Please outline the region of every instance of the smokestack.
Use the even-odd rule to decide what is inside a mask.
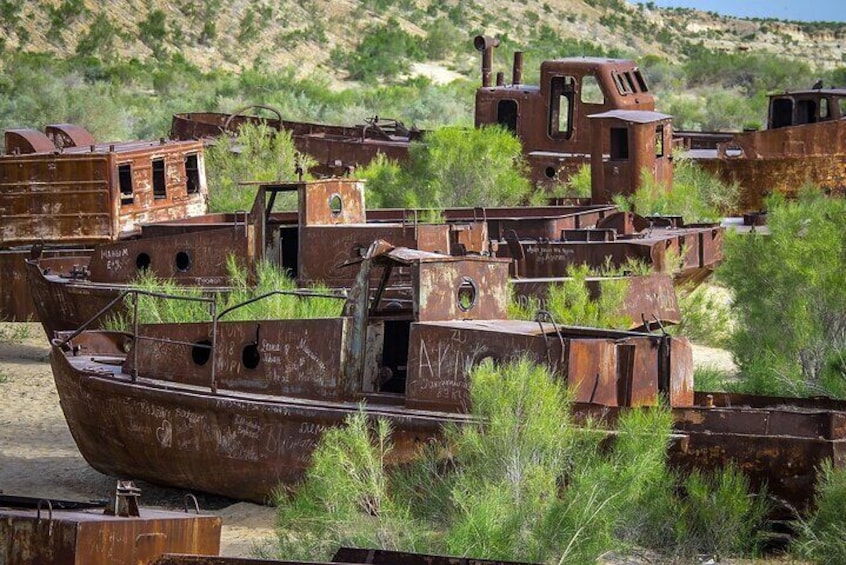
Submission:
[[[474,46],[476,50],[482,52],[482,62],[481,66],[482,74],[482,87],[491,87],[492,59],[493,48],[500,45],[500,39],[479,35],[474,38]]]
[[[523,52],[519,51],[515,51],[513,58],[513,74],[512,83],[515,87],[522,83],[523,59]]]

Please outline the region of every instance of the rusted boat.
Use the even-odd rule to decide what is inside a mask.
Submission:
[[[547,364],[571,385],[580,401],[609,406],[653,406],[664,396],[674,405],[689,406],[693,399],[691,349],[686,339],[642,333],[561,327],[552,322],[506,321],[508,261],[479,257],[451,257],[376,243],[366,252],[340,318],[306,320],[266,320],[229,322],[215,314],[212,322],[142,325],[134,334],[93,331],[66,333],[53,341],[51,363],[64,414],[81,454],[100,472],[264,502],[278,485],[300,479],[316,442],[327,427],[339,425],[364,402],[368,415],[387,418],[393,425],[396,460],[410,457],[421,443],[438,434],[443,423],[467,423],[467,373],[473,364],[485,358],[505,360],[522,354]],[[394,275],[411,282],[411,301],[387,297],[385,291]],[[369,288],[376,269],[379,284]]]
[[[103,565],[149,563],[166,553],[188,553],[201,557],[217,555],[220,548],[221,518],[200,513],[197,505],[192,505],[191,512],[178,512],[144,508],[140,508],[137,501],[140,491],[130,482],[118,481],[116,492],[108,504],[90,503],[0,495],[0,563],[19,565]],[[185,498],[196,504],[196,499],[189,495]]]
[[[0,156],[0,317],[22,321],[34,315],[25,278],[24,258],[28,258],[32,244],[43,247],[42,256],[88,255],[94,245],[133,236],[140,232],[140,224],[206,213],[207,194],[202,144],[194,141],[143,141],[97,144],[85,129],[67,124],[47,126],[45,133],[34,130],[10,130],[5,133],[6,154]]]
[[[541,185],[553,185],[567,179],[582,165],[590,163],[593,126],[588,116],[614,111],[654,112],[654,99],[636,63],[630,60],[580,57],[544,61],[540,67],[540,85],[523,85],[523,53],[515,52],[511,83],[507,85],[501,72],[494,83],[492,79],[493,50],[501,43],[497,38],[476,36],[473,45],[481,54],[481,87],[475,92],[475,127],[498,124],[512,131],[521,141],[533,181]],[[272,129],[289,131],[298,150],[311,156],[318,162],[313,173],[320,175],[343,174],[369,162],[379,153],[396,160],[406,160],[410,142],[425,138],[425,133],[405,126],[399,121],[374,118],[354,127],[286,121],[277,110],[259,106],[274,113],[275,117],[261,117],[243,114],[252,106],[228,114],[203,112],[177,114],[173,116],[170,135],[174,139],[201,139],[233,134],[244,123],[263,124]],[[654,139],[657,127],[667,135],[667,147],[670,148],[667,120],[662,119],[651,127],[650,137]],[[602,139],[602,152],[609,154],[610,139]],[[654,154],[654,146],[648,150]]]
[[[816,88],[775,93],[769,96],[767,126],[764,130],[730,133],[708,140],[697,139],[695,133],[689,137],[687,154],[704,168],[727,182],[737,182],[741,187],[741,210],[760,210],[763,206],[765,196],[773,192],[794,195],[806,183],[813,183],[839,196],[846,195],[846,110],[846,88],[821,88]]]
[[[326,179],[315,181],[260,185],[250,213],[205,215],[179,220],[142,225],[140,237],[98,245],[90,260],[82,256],[58,259],[46,258],[31,261],[27,273],[36,308],[49,337],[56,331],[76,328],[94,316],[144,271],[183,285],[225,290],[230,283],[227,265],[230,257],[249,272],[262,260],[268,260],[286,271],[302,285],[321,283],[336,288],[347,288],[353,283],[353,272],[341,266],[360,255],[374,239],[386,239],[406,247],[455,255],[478,255],[509,256],[513,233],[526,234],[518,243],[532,255],[538,245],[546,250],[547,240],[567,236],[569,247],[553,256],[554,261],[512,260],[511,272],[517,297],[543,296],[550,285],[563,281],[570,267],[584,263],[596,268],[605,268],[608,256],[616,267],[631,259],[641,259],[662,269],[665,257],[688,246],[686,241],[697,242],[720,229],[688,228],[673,231],[657,229],[650,238],[633,233],[632,222],[643,228],[648,222],[630,215],[618,216],[613,206],[555,206],[531,208],[447,209],[443,224],[418,223],[408,211],[386,210],[365,213],[363,182],[352,179]],[[671,278],[663,273],[647,276],[630,276],[624,309],[636,329],[646,323],[677,324],[680,316]],[[716,244],[700,257],[697,247],[690,252],[682,273],[710,272],[722,256]],[[278,193],[297,192],[299,209],[293,213],[272,211]],[[594,296],[600,294],[603,283],[598,277],[589,283]],[[617,228],[630,232],[621,234],[629,244],[614,241]]]

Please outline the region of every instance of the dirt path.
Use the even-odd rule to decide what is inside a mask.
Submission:
[[[22,324],[0,324],[0,490],[5,494],[78,500],[102,500],[114,489],[115,480],[90,468],[79,453],[64,420],[48,360],[49,348],[40,325],[28,324],[25,331]],[[275,514],[273,508],[206,495],[198,497],[201,509],[223,517],[221,553],[228,556],[250,556],[252,548],[272,542]],[[181,510],[185,491],[160,487],[137,481],[142,490],[141,505]],[[12,333],[25,334],[24,340],[10,342]]]

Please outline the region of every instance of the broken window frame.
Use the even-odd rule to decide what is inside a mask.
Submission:
[[[576,78],[570,75],[557,75],[550,78],[550,94],[548,124],[548,135],[554,139],[571,139],[573,131],[573,108],[575,100],[575,88]],[[562,101],[566,101],[567,108],[565,112],[561,113]]]
[[[132,164],[128,162],[126,163],[119,163],[117,166],[118,191],[120,196],[120,202],[121,206],[130,205],[134,203],[134,193]]]
[[[167,186],[166,163],[164,158],[157,158],[151,160],[151,179],[152,183],[154,200],[161,200],[167,198]]]
[[[186,194],[200,194],[200,178],[199,155],[196,153],[190,153],[185,156],[185,176]],[[192,161],[193,159],[193,166],[190,166]]]
[[[609,130],[609,136],[610,144],[609,159],[612,161],[628,161],[630,152],[629,143],[629,128],[625,127],[611,127]]]
[[[591,74],[587,74],[582,77],[580,92],[580,100],[583,104],[596,105],[604,105],[606,100],[605,94],[599,81],[595,75]]]

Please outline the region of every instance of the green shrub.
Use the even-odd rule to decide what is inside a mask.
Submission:
[[[390,18],[386,23],[370,25],[359,42],[350,53],[333,49],[333,62],[348,70],[350,79],[371,82],[381,79],[394,79],[407,72],[410,66],[408,62],[422,59],[423,52],[420,39],[404,31],[396,19]]]
[[[417,460],[391,471],[385,466],[391,450],[387,423],[369,420],[361,412],[348,418],[346,427],[328,431],[319,444],[304,482],[291,494],[282,490],[278,498],[278,555],[298,559],[327,559],[339,544],[542,563],[592,563],[607,550],[635,545],[660,549],[664,555],[692,555],[705,550],[738,555],[755,551],[757,538],[749,532],[761,525],[760,500],[747,496],[747,483],[734,471],[726,471],[709,480],[698,473],[686,480],[668,471],[666,464],[672,417],[668,408],[622,411],[613,440],[592,423],[574,424],[570,392],[545,367],[520,359],[498,366],[487,360],[472,370],[470,380],[471,407],[478,424],[446,427],[444,440],[423,447]],[[707,528],[721,539],[706,540]],[[679,495],[681,484],[686,486],[686,496]]]
[[[835,467],[827,461],[819,471],[813,510],[807,519],[799,520],[794,523],[797,535],[791,547],[792,551],[800,557],[813,563],[831,565],[846,563],[846,515],[842,512],[846,502],[846,470]]]
[[[207,150],[205,159],[209,191],[209,210],[213,212],[231,212],[251,209],[257,189],[252,186],[243,186],[238,183],[253,181],[274,181],[295,180],[297,165],[307,170],[310,165],[311,160],[296,150],[290,132],[273,130],[264,124],[254,126],[249,124],[242,127],[234,138],[223,136],[219,137],[214,145]],[[296,207],[296,198],[292,196],[278,203],[279,207]]]
[[[687,223],[717,221],[736,209],[740,190],[738,184],[727,184],[712,176],[690,160],[680,157],[676,157],[671,191],[667,191],[663,185],[656,183],[645,170],[642,176],[642,185],[632,196],[615,196],[614,201],[621,209],[634,211],[643,216],[658,214],[667,215],[682,215]]]
[[[223,317],[223,321],[277,319],[307,319],[340,316],[343,305],[343,299],[276,294],[234,310]],[[216,311],[220,314],[223,310],[274,291],[293,291],[297,289],[295,282],[274,265],[266,261],[259,263],[256,267],[255,284],[252,284],[247,269],[239,265],[234,255],[227,258],[227,270],[230,281],[230,290],[212,295],[216,304]],[[209,302],[163,298],[142,294],[137,296],[138,304],[139,323],[145,324],[211,321],[211,311]],[[152,293],[196,298],[204,295],[199,288],[179,285],[173,281],[159,279],[150,272],[143,271],[132,283],[133,287]],[[129,331],[133,328],[134,298],[131,294],[126,300],[126,314],[110,316],[105,323],[107,328],[119,331]],[[329,289],[320,285],[309,288],[311,292],[329,294]]]
[[[412,143],[408,162],[401,164],[401,171],[384,161],[377,162],[371,169],[364,168],[363,176],[374,180],[368,193],[380,206],[414,208],[442,208],[460,206],[494,206],[515,205],[529,198],[531,186],[525,175],[525,166],[519,141],[502,127],[488,127],[473,129],[442,127],[427,134],[424,143]]]
[[[684,503],[678,506],[677,541],[692,552],[701,553],[722,557],[757,551],[762,541],[761,527],[769,510],[765,490],[753,496],[749,494],[749,480],[733,467],[727,467],[710,476],[694,471],[682,481]]]
[[[703,284],[692,288],[688,287],[679,289],[678,300],[681,317],[681,322],[670,330],[676,335],[682,335],[697,343],[714,347],[726,347],[731,337],[734,325],[730,303],[723,288],[715,285]]]
[[[733,375],[720,368],[713,366],[699,366],[694,369],[694,387],[696,391],[712,392],[719,391],[725,391],[731,389],[731,381]]]
[[[846,287],[843,283],[843,274],[846,270],[846,200],[825,198],[818,190],[804,189],[796,201],[788,201],[777,195],[767,201],[770,235],[729,235],[726,240],[724,263],[718,272],[734,295],[733,309],[737,327],[730,344],[743,378],[739,384],[751,392],[797,395],[820,394],[843,396],[846,377]]]
[[[513,296],[509,303],[508,309],[509,318],[515,319],[534,320],[541,310],[547,310],[558,324],[592,327],[626,329],[632,327],[632,319],[623,311],[628,290],[628,282],[623,278],[602,280],[599,297],[592,297],[588,286],[587,277],[597,274],[586,265],[571,267],[568,271],[569,279],[549,286],[546,298],[542,300],[532,297],[522,301]]]

